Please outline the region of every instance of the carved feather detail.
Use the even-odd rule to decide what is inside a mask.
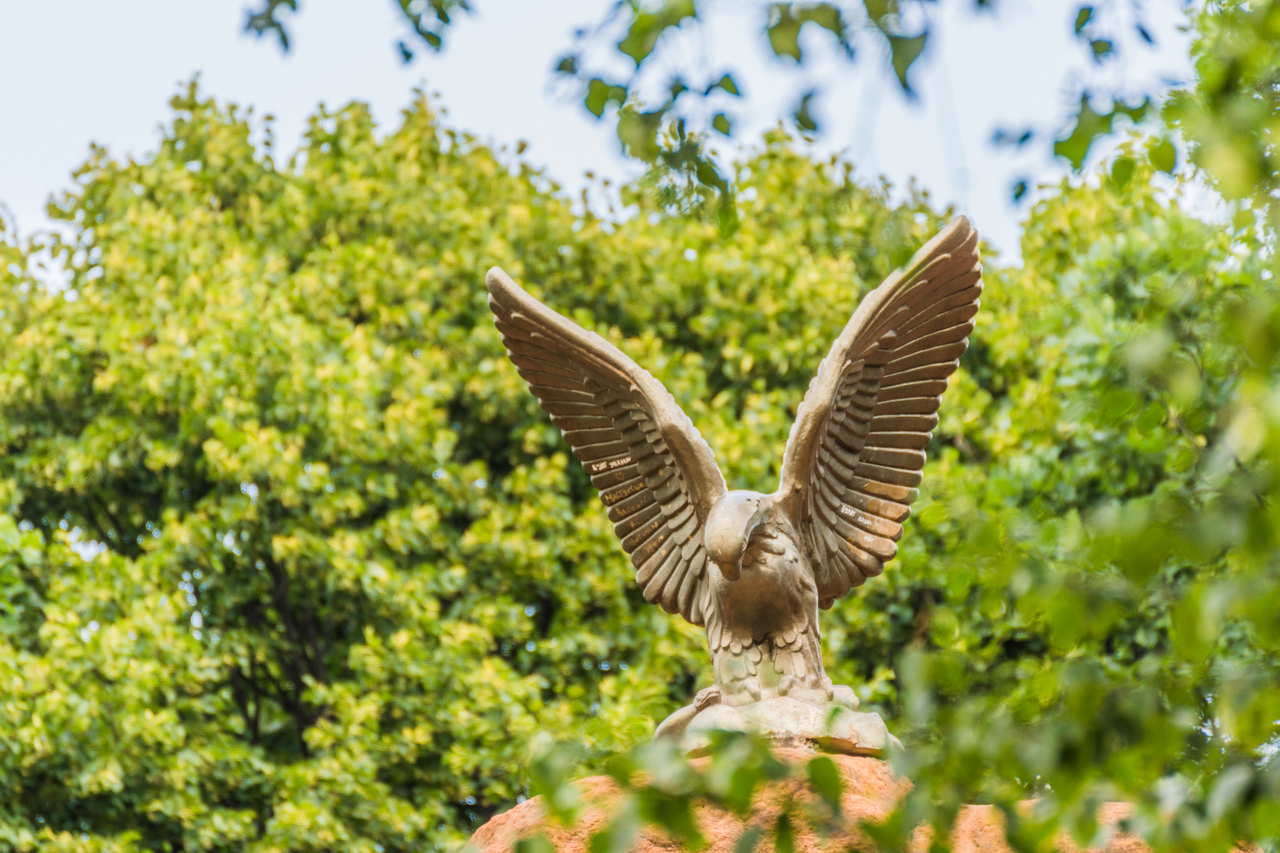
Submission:
[[[486,276],[490,306],[509,357],[595,484],[624,550],[630,555],[646,599],[699,625],[705,624],[710,600],[706,557],[700,530],[710,506],[727,490],[709,447],[661,384],[608,342],[542,305],[496,268]]]
[[[893,275],[864,299],[819,369],[800,408],[785,452],[779,496],[798,504],[803,538],[815,573],[820,604],[826,607],[870,576],[878,575],[893,556],[926,462],[926,449],[936,425],[939,400],[966,347],[982,291],[977,235],[967,219],[960,217],[918,252],[905,269]]]

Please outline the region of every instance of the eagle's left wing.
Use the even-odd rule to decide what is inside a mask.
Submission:
[[[815,572],[820,604],[824,609],[870,576],[877,576],[893,556],[918,485],[941,396],[966,347],[982,289],[977,232],[963,215],[952,222],[900,269],[864,299],[820,367],[800,407],[785,452],[778,496],[791,506]]]

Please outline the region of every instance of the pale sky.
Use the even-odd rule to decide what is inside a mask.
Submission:
[[[595,21],[612,0],[472,0],[476,10],[451,29],[443,55],[420,50],[414,63],[403,65],[394,44],[410,37],[391,1],[301,0],[302,13],[292,20],[292,52],[283,55],[272,37],[259,40],[242,32],[248,2],[184,0],[0,0],[0,202],[8,206],[23,236],[49,225],[42,210],[50,195],[71,186],[71,173],[96,141],[118,157],[143,155],[157,146],[160,126],[169,120],[168,99],[198,72],[204,93],[276,116],[278,154],[298,146],[306,117],[320,101],[333,108],[355,99],[368,102],[382,128],[394,128],[416,85],[438,94],[449,124],[499,145],[528,141],[527,158],[576,195],[587,171],[623,180],[638,170],[620,156],[612,130],[551,85],[551,65],[571,43],[573,29]],[[762,36],[762,2],[703,2],[712,12],[707,30],[675,49],[706,52],[708,69],[734,68],[751,107],[740,116],[741,143],[749,144],[815,82],[826,91],[817,111],[824,127],[814,149],[842,152],[867,180],[883,174],[899,187],[914,178],[931,192],[937,208],[954,203],[1003,253],[1015,253],[1021,211],[1010,202],[1010,187],[1017,178],[1054,182],[1067,173],[1040,142],[1019,155],[994,149],[989,141],[996,126],[1058,129],[1081,84],[1123,71],[1137,87],[1190,77],[1185,35],[1177,31],[1179,0],[1147,0],[1157,48],[1122,50],[1122,66],[1096,71],[1070,36],[1076,3],[1069,0],[1002,0],[997,14],[973,16],[971,0],[941,0],[936,16],[938,34],[916,70],[923,105],[907,103],[884,71],[869,40],[852,66],[827,56],[801,76],[769,56]],[[822,55],[817,34],[805,44]]]

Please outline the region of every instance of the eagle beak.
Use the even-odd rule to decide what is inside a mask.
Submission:
[[[710,510],[704,530],[704,542],[709,558],[716,563],[725,579],[732,581],[739,579],[741,572],[741,561],[752,532],[765,517],[767,510],[760,494],[746,491],[729,491]]]
[[[725,580],[734,581],[739,580],[741,573],[741,567],[740,560],[732,563],[726,562],[715,562]]]

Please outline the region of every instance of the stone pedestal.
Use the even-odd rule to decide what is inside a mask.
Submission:
[[[509,853],[516,841],[542,831],[559,853],[586,853],[589,837],[607,824],[620,793],[612,779],[600,775],[577,782],[587,806],[575,827],[566,828],[547,820],[539,798],[534,798],[489,821],[474,834],[469,849],[478,853]],[[831,755],[845,783],[841,810],[852,826],[861,821],[882,821],[912,784],[894,776],[888,764],[871,756]],[[759,793],[749,818],[745,821],[730,812],[704,804],[696,807],[696,820],[709,845],[705,853],[730,853],[745,830],[753,824],[771,828],[786,800],[811,796],[800,772],[795,778],[771,785]],[[1001,815],[991,806],[968,806],[963,809],[950,840],[953,853],[1013,853],[1005,842]],[[824,839],[809,827],[801,827],[798,833],[796,848],[801,853],[852,850],[879,853],[871,840],[856,832]],[[670,853],[679,849],[670,839],[651,827],[644,832],[633,849],[634,853]],[[1104,849],[1107,853],[1151,853],[1148,847],[1133,837],[1114,833]],[[1130,811],[1127,803],[1104,804],[1098,816],[1102,826],[1113,828]],[[808,749],[782,748],[775,751],[779,758],[801,766],[815,754]],[[916,831],[907,853],[926,853],[930,847],[927,831]],[[1077,853],[1078,848],[1066,838],[1059,838],[1056,848],[1063,853]],[[766,833],[757,849],[763,853],[774,849]],[[695,765],[708,759],[695,759]]]
[[[847,755],[880,757],[902,745],[890,734],[878,714],[852,711],[840,706],[818,706],[783,696],[768,699],[740,708],[715,704],[692,717],[678,739],[687,754],[702,755],[710,745],[712,730],[764,732],[779,748],[819,748],[824,752]],[[656,737],[663,737],[665,733],[661,726]]]

